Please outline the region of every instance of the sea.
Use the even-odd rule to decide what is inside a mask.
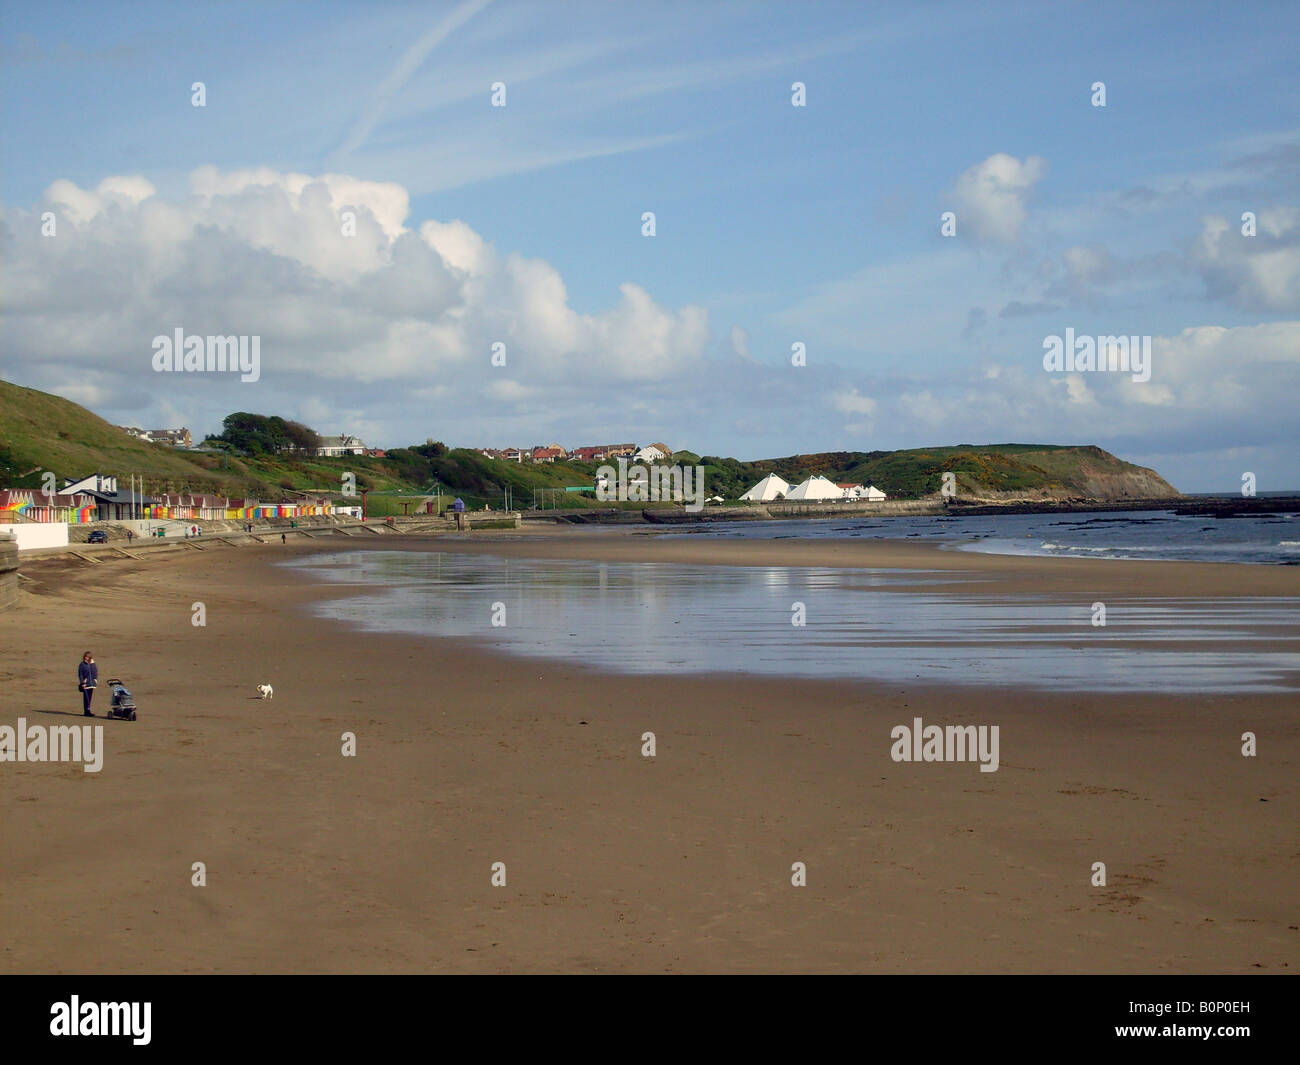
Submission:
[[[1171,511],[1112,511],[1059,514],[1014,514],[983,516],[929,516],[882,518],[823,519],[703,524],[684,529],[675,535],[769,539],[869,538],[944,541],[953,549],[1002,554],[1294,565],[1300,564],[1300,513],[1280,513],[1221,518],[1177,515]]]

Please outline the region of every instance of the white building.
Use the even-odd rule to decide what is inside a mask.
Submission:
[[[776,474],[769,474],[754,486],[740,496],[741,500],[761,502],[777,500],[787,497],[790,490],[790,484]]]
[[[117,480],[116,476],[95,473],[79,479],[67,481],[60,490],[61,493],[70,495],[80,492],[92,492],[111,495],[117,493]]]
[[[868,486],[848,484],[837,485],[843,490],[845,500],[878,502],[886,499],[886,494],[873,486]]]

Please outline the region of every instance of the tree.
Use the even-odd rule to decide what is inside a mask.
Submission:
[[[320,435],[312,429],[296,421],[287,421],[284,423],[286,440],[289,446],[296,450],[302,451],[313,455],[320,446]]]
[[[298,422],[286,420],[279,416],[267,416],[246,412],[235,412],[223,419],[223,432],[217,436],[208,438],[214,442],[223,442],[244,455],[274,454],[288,450],[304,450],[313,453],[319,446],[319,436],[310,428]]]

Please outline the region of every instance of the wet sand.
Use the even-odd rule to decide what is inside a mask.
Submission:
[[[1297,568],[980,556],[882,542],[732,542],[579,531],[416,542],[393,538],[193,550],[90,566],[66,559],[33,563],[17,609],[0,615],[0,679],[8,696],[0,724],[81,724],[74,669],[83,649],[94,649],[102,676],[123,675],[141,707],[137,723],[106,721],[104,770],[88,775],[78,765],[0,763],[0,913],[3,972],[1290,972],[1300,963],[1297,767],[1300,742],[1294,695],[1047,694],[1017,690],[696,677],[625,677],[477,652],[457,642],[352,632],[306,614],[311,601],[352,591],[319,585],[268,562],[316,550],[441,548],[558,558],[943,569],[963,586],[1070,597],[1300,595]],[[999,724],[1002,767],[985,775],[972,763],[893,763],[890,730],[919,716],[928,724]],[[1259,757],[1242,758],[1240,735],[1257,733]],[[807,887],[791,886],[791,863],[807,863]],[[357,757],[339,755],[344,731],[356,733]],[[193,862],[206,863],[207,887],[191,886]],[[1108,886],[1090,886],[1096,861],[1106,862]],[[657,756],[641,756],[644,732],[656,733]],[[493,862],[505,862],[507,886],[491,885]],[[205,604],[207,626],[190,624],[195,602]],[[273,701],[256,698],[260,682],[276,686]]]

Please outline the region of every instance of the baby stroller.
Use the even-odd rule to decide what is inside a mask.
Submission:
[[[110,678],[108,682],[110,687],[111,695],[111,704],[107,716],[116,719],[135,721],[137,716],[135,702],[131,692],[127,689],[119,678]]]

